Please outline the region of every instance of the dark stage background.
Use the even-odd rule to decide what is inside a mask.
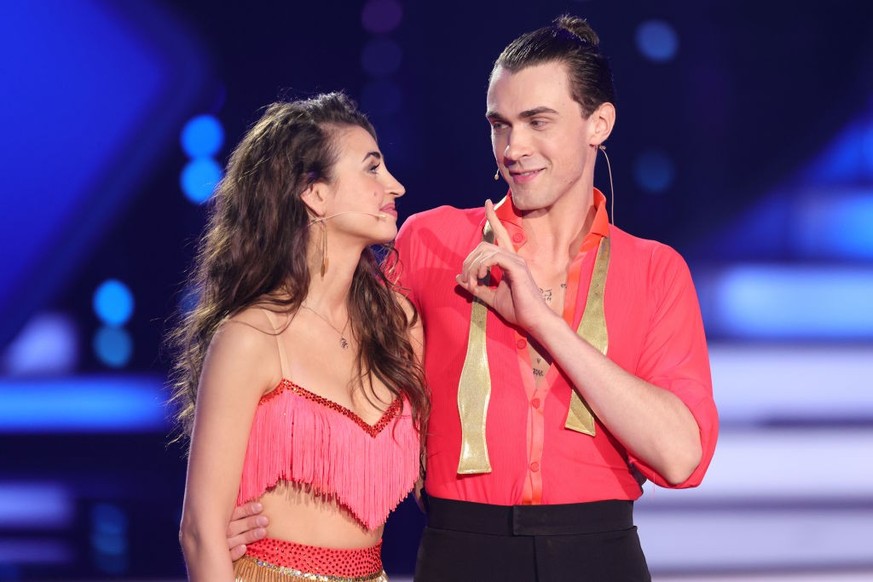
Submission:
[[[618,93],[618,123],[608,145],[614,176],[615,222],[625,230],[671,244],[690,260],[713,348],[716,392],[725,420],[725,436],[712,468],[714,475],[691,504],[703,512],[792,510],[786,525],[813,505],[826,521],[834,508],[859,516],[858,539],[871,539],[870,451],[873,440],[873,100],[873,4],[868,2],[682,1],[646,2],[552,1],[518,3],[391,0],[223,3],[202,0],[0,2],[0,168],[0,365],[0,580],[63,579],[174,579],[185,575],[177,538],[185,471],[182,447],[170,443],[165,381],[169,357],[159,349],[169,318],[185,301],[184,274],[205,218],[205,200],[234,144],[270,101],[343,88],[374,120],[388,165],[408,191],[398,204],[401,217],[442,204],[470,206],[503,196],[506,185],[496,182],[483,101],[491,63],[509,40],[567,11],[589,18],[611,59]],[[652,571],[703,577],[705,573],[873,568],[871,550],[832,540],[833,553],[810,553],[790,539],[759,556],[736,535],[699,560],[673,556],[652,536]],[[814,434],[837,438],[819,457],[825,466],[738,494],[729,476],[763,467],[806,446],[781,439],[757,459],[739,456],[746,439],[768,446],[775,427],[790,437]],[[391,518],[384,538],[388,573],[410,573],[423,519],[409,500]],[[840,468],[843,489],[793,488],[827,470],[829,460]],[[742,374],[748,362],[756,362],[755,380],[769,378],[757,391]],[[595,183],[609,194],[608,177],[600,159]],[[681,495],[653,513],[683,504]]]

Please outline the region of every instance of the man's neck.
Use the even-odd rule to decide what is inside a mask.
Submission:
[[[523,215],[522,225],[528,241],[520,251],[521,255],[538,263],[547,263],[555,266],[568,264],[578,252],[586,235],[590,232],[596,213],[592,186],[587,191],[587,195],[581,194],[577,195],[567,194],[549,208]]]

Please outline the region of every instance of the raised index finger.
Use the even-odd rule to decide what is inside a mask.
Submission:
[[[485,208],[486,218],[495,236],[495,241],[498,246],[515,254],[515,250],[508,233],[496,214],[494,204],[489,198],[485,204]]]

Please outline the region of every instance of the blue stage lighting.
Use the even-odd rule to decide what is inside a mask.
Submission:
[[[36,523],[42,529],[61,529],[70,527],[75,521],[75,505],[72,492],[61,483],[46,481],[0,481],[0,529],[26,528]]]
[[[17,380],[0,378],[0,434],[94,432],[125,433],[151,431],[163,433],[167,430],[167,424],[170,413],[165,407],[167,396],[165,389],[166,378],[155,376],[114,375]]]
[[[96,314],[103,323],[110,326],[118,326],[126,324],[132,315],[134,308],[134,300],[133,295],[127,286],[119,280],[109,279],[101,284],[96,290],[93,297],[93,307]]]
[[[186,315],[192,311],[196,307],[199,300],[200,299],[198,290],[194,286],[189,286],[184,289],[179,299],[178,306],[181,312]]]
[[[866,171],[866,176],[868,179],[873,178],[873,120],[868,120],[864,129],[863,146]]]
[[[791,267],[772,265],[744,265],[728,269],[719,276],[714,296],[714,309],[711,314],[712,322],[717,328],[737,337],[776,339],[873,339],[873,311],[870,307],[870,299],[873,295],[873,271],[843,267]]]
[[[191,158],[195,158],[215,156],[223,146],[224,132],[221,123],[214,117],[210,115],[200,115],[187,122],[181,133],[181,143],[184,150]]]
[[[45,313],[34,316],[7,348],[4,365],[6,372],[12,375],[23,375],[68,373],[74,370],[77,364],[79,351],[78,336],[75,323],[69,316],[55,313]]]
[[[181,175],[181,186],[186,198],[195,203],[200,204],[208,200],[222,176],[222,169],[213,159],[204,157],[191,160],[185,167]]]
[[[662,20],[649,20],[639,25],[636,32],[636,44],[641,53],[649,60],[660,63],[674,59],[678,50],[678,37],[673,26]]]
[[[102,571],[112,574],[119,574],[127,570],[129,545],[127,539],[128,519],[125,513],[119,508],[112,504],[100,503],[93,507],[91,513],[92,526],[91,539],[91,545],[96,564]]]
[[[675,170],[672,161],[664,152],[654,151],[645,152],[638,156],[633,165],[634,176],[639,186],[648,192],[657,193],[661,193],[668,189],[673,183],[675,175]]]
[[[78,551],[71,543],[61,540],[30,537],[26,538],[5,536],[0,539],[0,580],[7,581],[15,581],[28,579],[23,576],[19,577],[20,572],[27,566],[34,564],[63,566],[67,568],[78,559]],[[15,566],[20,563],[21,568]]]
[[[797,250],[805,256],[813,258],[873,259],[873,189],[832,187],[826,191],[818,191],[798,201],[796,209],[791,213],[796,222],[792,225],[794,244]],[[822,225],[833,225],[823,229]]]
[[[0,265],[0,345],[7,345],[36,311],[56,301],[57,291],[81,274],[84,264],[125,210],[166,158],[167,144],[179,139],[179,130],[198,105],[215,94],[207,52],[185,22],[164,2],[114,2],[88,0],[81,2],[3,2],[0,23],[0,50],[4,82],[0,95],[0,150],[3,154],[3,192],[0,196],[0,249],[7,249]]]
[[[124,367],[129,361],[132,355],[133,349],[133,343],[130,334],[125,330],[121,328],[111,327],[102,327],[96,333],[94,339],[93,346],[95,354],[100,361],[109,367],[118,368]]]

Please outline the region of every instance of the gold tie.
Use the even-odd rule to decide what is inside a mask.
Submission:
[[[486,439],[486,421],[491,392],[490,370],[487,355],[486,334],[487,308],[484,303],[474,298],[472,303],[471,318],[467,350],[458,386],[458,409],[461,422],[462,438],[457,474],[479,474],[491,472]],[[608,336],[605,317],[604,299],[610,252],[609,237],[603,237],[599,245],[585,308],[577,333],[605,355],[608,347]],[[592,436],[596,434],[593,414],[575,389],[573,388],[565,428]],[[492,244],[494,236],[487,221],[483,233],[483,240]]]
[[[458,474],[468,474],[491,473],[491,467],[487,449],[485,430],[487,411],[491,390],[490,372],[487,355],[486,334],[486,326],[488,310],[485,304],[475,297],[472,303],[471,318],[466,355],[459,382],[458,397],[458,409],[461,422],[462,438]],[[482,240],[493,244],[494,235],[490,225],[486,220]],[[485,284],[490,283],[490,273],[486,278]]]
[[[605,289],[610,253],[610,242],[608,237],[604,237],[599,244],[591,281],[584,311],[576,333],[605,356],[608,348],[608,337],[604,306]],[[593,436],[595,435],[595,424],[593,415],[590,409],[574,387],[572,393],[565,428]]]

